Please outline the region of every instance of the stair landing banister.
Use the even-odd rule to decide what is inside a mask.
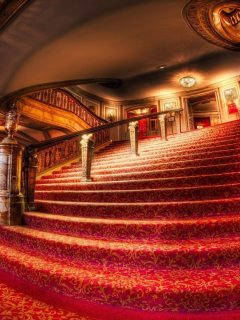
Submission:
[[[121,125],[128,124],[134,119],[126,119],[117,122],[109,123],[80,131],[52,139],[32,145],[26,148],[25,155],[25,159],[34,159],[34,165],[32,165],[32,161],[25,161],[25,166],[24,170],[25,174],[24,183],[28,190],[26,194],[28,206],[30,210],[34,210],[34,200],[35,180],[34,175],[41,174],[45,171],[70,161],[80,155],[80,143],[84,135],[93,134],[94,148],[103,146],[110,142],[110,129]],[[84,177],[82,177],[82,182],[91,182],[91,159],[93,152],[93,144],[91,143],[84,147],[92,150],[82,149],[82,156],[87,158],[81,160],[85,167],[81,170],[84,172]],[[170,111],[161,111],[153,114],[136,117],[135,116],[134,121],[150,118],[154,116],[166,115]],[[183,109],[175,109],[170,112],[180,113]],[[38,158],[38,167],[37,167],[36,155]],[[31,170],[26,169],[31,164]],[[137,149],[135,143],[135,154]],[[31,171],[31,175],[26,174]],[[54,158],[54,154],[58,156]]]
[[[184,109],[177,109],[173,110],[160,112],[133,118],[135,121],[132,121],[133,119],[129,119],[120,121],[102,126],[103,127],[113,127],[121,125],[127,123],[129,124],[130,138],[131,150],[134,157],[138,156],[138,120],[144,119],[146,118],[150,118],[154,116],[159,115],[159,119],[161,128],[162,141],[167,141],[167,130],[166,121],[168,116],[175,116],[176,120],[177,128],[177,134],[181,133],[180,132],[180,112]],[[81,182],[92,182],[91,175],[91,166],[93,154],[93,150],[94,146],[91,140],[91,135],[83,135],[81,143],[82,147],[82,177]],[[85,130],[85,132],[93,132],[92,128],[91,130]]]

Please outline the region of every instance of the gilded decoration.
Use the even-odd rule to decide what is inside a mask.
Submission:
[[[227,49],[236,51],[240,51],[240,1],[210,0],[191,0],[185,7],[183,10],[183,15],[185,20],[191,29],[206,40],[216,45],[223,47]]]

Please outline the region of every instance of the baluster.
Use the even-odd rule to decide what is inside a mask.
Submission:
[[[88,134],[90,135],[83,135],[82,138],[81,143],[80,141],[82,152],[82,175],[81,182],[92,182],[91,175],[91,166],[94,148],[94,142],[92,139],[92,134]]]
[[[30,211],[35,211],[36,209],[34,201],[35,192],[36,174],[36,173],[38,169],[38,157],[37,150],[35,149],[28,149],[27,151],[27,155],[25,163],[25,182],[26,198],[29,212]]]
[[[138,133],[139,135],[138,129],[139,129],[138,125],[138,121],[134,121],[136,122],[130,122],[129,124],[130,140],[131,146],[132,156],[138,156]]]
[[[181,132],[181,116],[180,112],[176,112],[175,115],[176,126],[177,134],[180,134]]]
[[[159,116],[160,125],[161,131],[162,140],[164,141],[168,141],[167,138],[167,127],[166,122],[167,118],[166,114],[163,114]]]

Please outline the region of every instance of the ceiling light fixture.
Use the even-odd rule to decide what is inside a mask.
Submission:
[[[163,65],[156,67],[159,69],[163,69],[167,67],[167,65]]]
[[[181,78],[180,81],[179,81],[182,86],[187,88],[190,87],[194,86],[196,82],[195,78],[194,78],[191,76],[188,76]]]

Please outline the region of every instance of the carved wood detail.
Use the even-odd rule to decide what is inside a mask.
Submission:
[[[71,112],[75,114],[91,127],[99,126],[108,122],[102,119],[95,114],[84,105],[80,102],[75,99],[72,95],[60,89],[51,89],[32,94],[29,97],[45,104]]]
[[[32,1],[33,0],[1,0],[0,3],[0,32],[22,8]]]
[[[185,20],[191,29],[200,36],[206,40],[216,45],[223,47],[227,49],[236,51],[240,51],[240,5],[239,1],[213,0],[192,0],[183,8],[183,16]]]

